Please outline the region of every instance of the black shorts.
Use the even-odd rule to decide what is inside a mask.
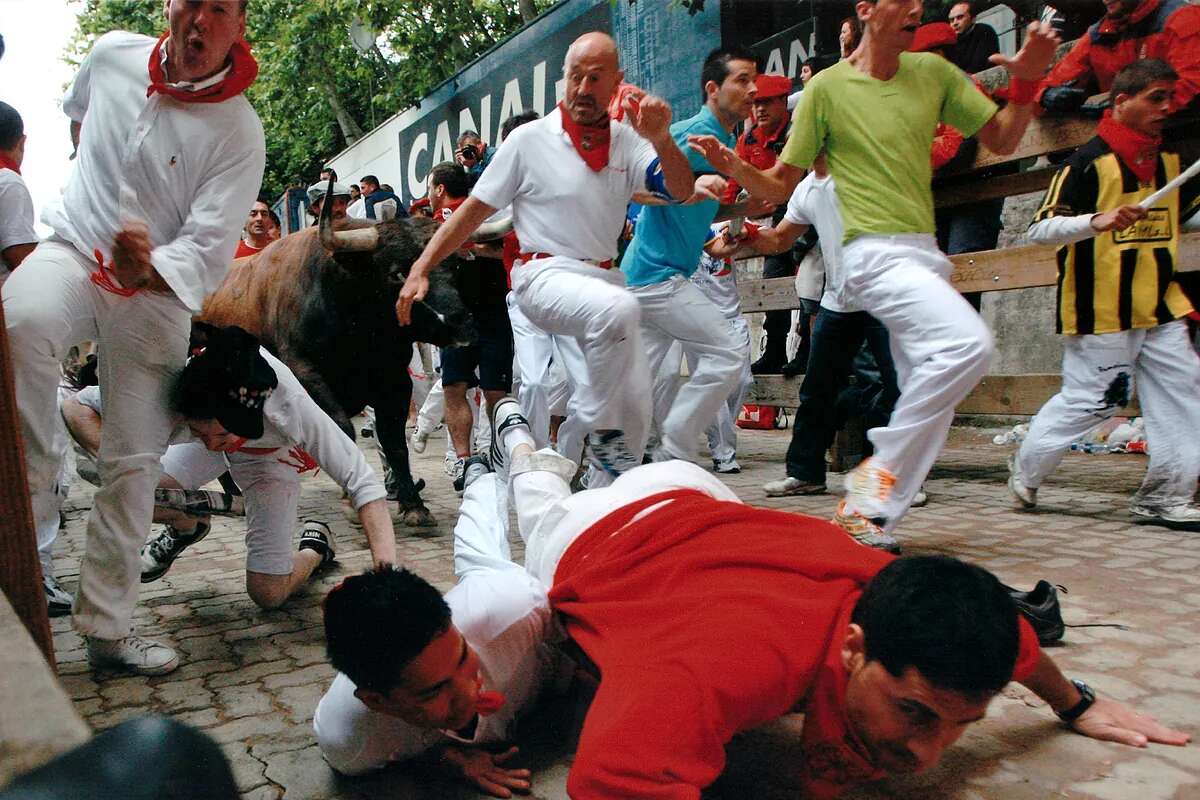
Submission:
[[[514,354],[512,331],[506,308],[486,311],[475,311],[474,315],[478,331],[478,344],[464,347],[447,347],[442,350],[441,367],[443,385],[465,383],[470,387],[478,386],[483,390],[511,392]]]

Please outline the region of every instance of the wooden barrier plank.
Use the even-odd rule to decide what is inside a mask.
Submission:
[[[958,178],[954,181],[935,185],[934,191],[935,208],[943,208],[1041,191],[1046,189],[1051,178],[1058,170],[1058,166],[1047,166],[1009,175],[996,176],[981,180],[976,177],[968,176]]]
[[[957,414],[1032,416],[1061,388],[1061,376],[1057,374],[1025,374],[1021,375],[987,375],[956,409]],[[798,401],[798,391],[804,377],[786,378],[780,375],[756,375],[745,402],[795,409]],[[1139,415],[1140,411],[1135,399],[1128,408],[1120,413],[1124,416]]]

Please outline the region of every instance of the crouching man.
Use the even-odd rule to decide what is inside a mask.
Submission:
[[[301,474],[321,468],[349,493],[362,521],[375,564],[395,562],[394,530],[386,507],[385,489],[354,443],[308,395],[289,368],[258,345],[256,338],[237,327],[219,329],[208,327],[208,346],[188,361],[173,390],[174,411],[183,418],[162,461],[163,474],[158,488],[197,489],[228,471],[245,495],[247,523],[247,593],[262,608],[276,608],[302,587],[317,568],[334,560],[336,543],[329,528],[320,521],[306,521],[297,552],[292,550],[292,531],[296,524]],[[210,519],[156,504],[153,521],[167,525],[141,549],[141,581],[145,583],[160,579],[186,548],[202,540],[211,530]],[[98,387],[90,387],[64,402],[62,412],[71,435],[89,452],[96,453],[100,440],[102,411]]]
[[[505,767],[517,748],[494,753],[482,748],[508,740],[519,714],[536,700],[544,684],[559,672],[553,651],[544,643],[551,616],[544,586],[512,561],[502,525],[495,525],[498,484],[494,475],[479,476],[480,459],[471,458],[466,474],[468,485],[455,531],[455,570],[460,582],[444,596],[415,573],[386,566],[347,579],[327,595],[324,620],[329,658],[339,673],[315,711],[313,723],[321,750],[331,767],[346,775],[358,775],[418,757],[438,759],[484,792],[501,798],[529,790],[529,770]]]

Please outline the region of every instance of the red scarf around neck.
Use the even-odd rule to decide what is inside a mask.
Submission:
[[[149,86],[147,90],[147,98],[157,92],[183,102],[216,103],[239,95],[254,82],[258,72],[258,65],[244,39],[238,39],[229,51],[232,64],[228,73],[220,82],[206,88],[192,91],[176,88],[169,83],[162,64],[161,49],[169,34],[164,33],[155,44],[149,59]]]
[[[610,120],[607,116],[600,125],[586,126],[576,123],[570,116],[561,101],[559,107],[563,127],[579,155],[592,170],[597,172],[608,165],[611,139]]]
[[[0,170],[5,168],[10,169],[19,175],[20,171],[19,165],[4,154],[0,154]]]
[[[1162,138],[1141,133],[1112,118],[1110,109],[1097,126],[1097,135],[1105,141],[1121,160],[1137,177],[1141,183],[1149,183],[1154,180]]]

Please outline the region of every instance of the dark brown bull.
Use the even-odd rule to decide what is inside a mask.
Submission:
[[[475,336],[474,324],[455,287],[456,259],[451,259],[430,274],[430,290],[424,303],[414,308],[411,326],[400,327],[393,308],[407,271],[436,229],[429,219],[399,219],[375,225],[350,219],[335,226],[324,213],[320,228],[308,228],[276,241],[255,255],[236,260],[219,289],[205,303],[199,319],[219,326],[237,325],[254,334],[293,371],[315,401],[353,438],[354,432],[349,419],[369,405],[375,409],[376,433],[392,468],[403,522],[417,527],[436,524],[418,494],[424,483],[414,484],[411,475],[405,430],[412,390],[408,368],[415,340],[440,346],[471,343]]]

